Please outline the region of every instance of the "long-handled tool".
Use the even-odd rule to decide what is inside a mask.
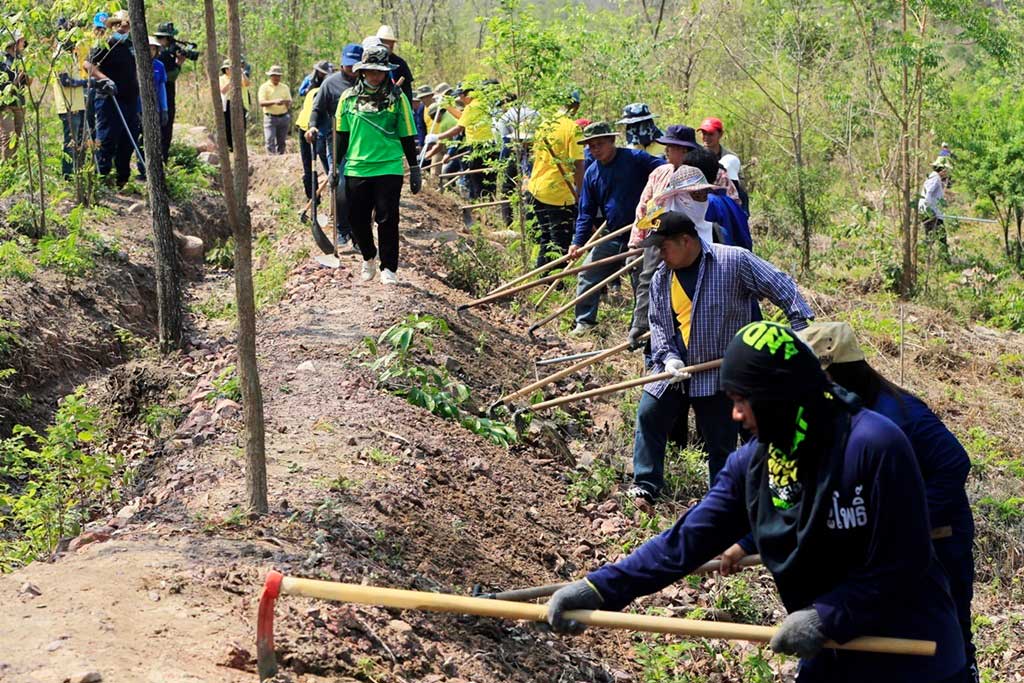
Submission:
[[[517,285],[535,276],[557,267],[571,260],[570,255],[566,254],[558,258],[499,285],[486,294],[493,294]],[[578,256],[622,234],[633,226],[628,226],[612,232],[599,239],[593,238],[606,227],[606,222],[592,235],[591,240],[580,249]]]
[[[332,237],[329,243],[331,248],[329,252],[321,247],[326,252],[316,257],[317,262],[326,267],[336,269],[340,267],[340,260],[338,256],[337,238],[338,234],[337,211],[337,180],[335,175],[339,160],[333,159],[333,154],[331,160],[332,171],[328,176],[328,182],[331,186],[330,191],[330,211],[332,231]],[[337,150],[336,139],[336,126],[332,126],[332,150]],[[323,234],[318,221],[314,220],[314,230],[318,231]]]
[[[321,256],[329,258],[334,254],[334,246],[332,242],[324,233],[320,226],[318,213],[319,203],[319,182],[318,173],[314,165],[312,172],[313,185],[315,189],[310,200],[310,227],[313,238],[317,246],[323,253],[322,255],[317,257],[317,261],[324,265],[328,265],[320,260]]]
[[[535,361],[535,365],[539,367],[588,358],[604,353],[608,349],[600,349],[592,351],[584,352],[574,354],[539,360]]]
[[[568,586],[569,582],[550,584],[535,587],[492,593],[474,592],[473,597],[520,602],[525,602],[531,600],[550,596],[563,587]],[[693,571],[693,575],[714,573],[721,569],[721,560],[712,560],[705,563]],[[758,553],[742,557],[736,564],[738,568],[743,569],[755,566],[761,565],[761,557]]]
[[[531,405],[528,409],[534,411],[550,408],[567,403],[623,391],[630,388],[654,382],[669,380],[675,377],[675,373],[666,371],[661,373],[645,376],[582,392],[568,395]],[[722,363],[721,358],[703,363],[687,366],[681,371],[693,374],[720,367]]]
[[[526,290],[556,281],[574,274],[608,265],[643,253],[644,249],[636,249],[631,251],[623,252],[573,268],[523,284],[494,293],[460,306],[459,310],[463,310],[493,302],[513,295]]]
[[[145,158],[133,134],[132,130],[129,126],[122,110],[116,96],[110,95],[108,97],[113,103],[123,125],[140,162],[145,166]]]
[[[400,609],[413,609],[437,612],[472,615],[538,622],[546,622],[547,606],[542,605],[350,584],[288,577],[274,571],[268,574],[260,599],[257,623],[257,664],[260,680],[267,680],[277,673],[273,631],[274,606],[280,595],[291,595]],[[713,622],[594,610],[571,610],[564,617],[591,626],[680,635],[692,637],[744,640],[754,642],[769,642],[776,632],[774,627]],[[934,656],[937,646],[934,641],[862,636],[841,644],[829,640],[824,647],[834,649],[925,656]]]
[[[487,409],[490,415],[496,408],[518,398],[529,395],[546,386],[596,363],[611,357],[631,346],[628,341],[610,348],[570,366],[538,380],[500,398]],[[639,341],[646,340],[651,335],[648,331],[639,337]]]
[[[540,308],[544,302],[553,292],[558,285],[557,281],[552,283],[551,283],[545,291],[535,303],[535,308]],[[600,228],[591,235],[584,247],[588,246],[592,242],[594,241],[607,225],[605,221]],[[581,264],[583,260],[583,255],[579,255],[573,266]]]
[[[989,219],[952,215],[946,214],[945,219],[953,219],[961,221],[970,222],[974,222],[990,224],[995,224],[999,222],[994,219]]]
[[[631,260],[627,264],[581,294],[532,325],[528,330],[528,336],[533,337],[536,330],[557,318],[566,311],[572,308],[580,302],[595,296],[599,296],[604,288],[625,274],[642,264],[643,258],[642,254],[637,258]]]

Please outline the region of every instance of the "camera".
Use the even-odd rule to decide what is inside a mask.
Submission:
[[[188,41],[180,40],[176,39],[171,51],[176,56],[179,54],[191,61],[197,61],[201,54],[196,43]]]

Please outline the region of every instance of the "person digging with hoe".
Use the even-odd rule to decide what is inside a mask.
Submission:
[[[963,642],[946,578],[932,548],[924,485],[909,441],[893,422],[861,406],[857,397],[830,383],[813,352],[790,328],[764,321],[744,325],[728,345],[721,370],[721,384],[733,402],[733,417],[755,436],[730,456],[709,493],[670,528],[618,562],[604,566],[555,593],[548,604],[548,622],[555,631],[577,633],[581,625],[563,616],[570,609],[620,610],[640,596],[659,591],[725,550],[735,539],[751,532],[789,614],[770,641],[774,651],[801,657],[796,683],[951,683],[961,680],[965,661]],[[936,656],[925,657],[824,649],[827,640],[843,643],[866,633],[936,641]]]

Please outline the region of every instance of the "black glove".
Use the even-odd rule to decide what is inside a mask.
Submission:
[[[804,659],[810,658],[819,653],[827,639],[821,631],[822,623],[813,607],[796,611],[787,616],[770,641],[770,646],[773,651],[784,654],[794,655]]]
[[[547,620],[553,631],[560,633],[579,634],[585,629],[585,625],[570,619],[564,619],[563,614],[567,611],[581,609],[589,610],[598,609],[604,601],[589,581],[584,579],[570,584],[560,589],[554,593],[547,604]]]
[[[414,195],[419,193],[422,187],[422,172],[419,166],[410,166],[409,185],[411,191]]]
[[[644,341],[639,338],[645,334],[646,330],[635,328],[631,328],[628,333],[627,340],[629,345],[627,350],[634,351],[643,346]]]

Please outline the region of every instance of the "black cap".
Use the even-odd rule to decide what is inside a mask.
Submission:
[[[656,219],[656,227],[641,244],[645,247],[658,246],[664,239],[678,235],[685,234],[697,237],[698,233],[694,224],[685,214],[675,211],[666,211]]]
[[[179,33],[174,26],[173,22],[163,22],[158,25],[157,29],[154,33],[155,36],[162,37],[174,37]]]
[[[663,135],[655,140],[655,142],[664,145],[673,145],[680,146],[695,150],[701,147],[697,144],[694,129],[688,126],[677,124],[668,126],[668,127]]]

